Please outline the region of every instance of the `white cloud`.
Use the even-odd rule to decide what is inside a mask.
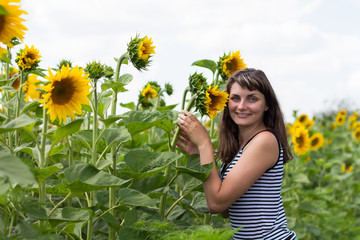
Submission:
[[[40,65],[44,68],[53,67],[63,58],[69,59],[80,65],[84,65],[90,61],[97,60],[115,67],[114,57],[118,57],[126,51],[126,46],[130,39],[138,33],[152,37],[156,47],[152,65],[148,71],[139,73],[131,65],[123,66],[121,71],[133,74],[134,80],[130,83],[128,92],[121,95],[122,102],[136,101],[139,91],[147,81],[154,80],[162,84],[169,82],[174,85],[175,95],[168,99],[169,103],[180,103],[182,93],[187,84],[188,75],[197,70],[202,71],[211,77],[210,71],[190,66],[193,61],[207,58],[215,61],[226,52],[240,50],[248,66],[262,69],[272,82],[281,101],[285,115],[290,116],[293,109],[301,109],[305,112],[317,111],[323,108],[324,102],[331,98],[353,97],[358,81],[358,57],[360,53],[359,36],[356,32],[345,35],[334,30],[329,32],[307,18],[317,11],[321,11],[327,1],[315,0],[259,0],[255,1],[239,0],[225,0],[220,2],[213,0],[182,1],[148,0],[121,1],[117,0],[64,0],[60,1],[38,0],[34,1],[22,0],[22,9],[28,11],[25,24],[29,29],[25,36],[25,43],[36,45],[43,57]],[[343,22],[343,26],[355,23]]]

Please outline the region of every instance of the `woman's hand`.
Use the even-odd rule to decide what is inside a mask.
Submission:
[[[187,111],[183,110],[181,115],[180,113],[178,117],[179,122],[177,124],[180,129],[179,141],[181,144],[178,143],[177,146],[187,152],[199,153],[199,148],[205,144],[210,144],[211,146],[211,141],[208,132],[198,119],[194,115]]]
[[[199,154],[199,151],[196,145],[192,143],[188,137],[184,132],[179,129],[178,131],[180,131],[177,144],[176,143],[177,147],[178,147],[184,151],[188,154],[191,155],[195,154]]]

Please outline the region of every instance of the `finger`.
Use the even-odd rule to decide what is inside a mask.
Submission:
[[[181,145],[185,146],[189,143],[188,142],[186,139],[182,138],[179,137],[178,140],[177,144],[180,144],[181,142]]]
[[[183,131],[182,132],[181,130],[179,135],[183,138],[189,141],[190,141],[190,139],[187,134]]]
[[[182,110],[182,112],[185,116],[193,121],[196,121],[197,119],[193,114],[185,110]]]

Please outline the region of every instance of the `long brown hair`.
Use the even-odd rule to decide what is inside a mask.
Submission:
[[[278,138],[284,150],[284,163],[293,158],[287,139],[284,119],[275,93],[268,79],[263,71],[250,68],[246,68],[232,74],[227,83],[226,88],[226,92],[229,93],[231,88],[234,83],[238,83],[241,87],[246,88],[251,91],[256,90],[260,91],[265,97],[266,104],[268,108],[264,115],[263,121],[268,130],[272,130]],[[220,117],[219,130],[219,145],[217,155],[224,162],[229,163],[240,149],[239,134],[239,128],[230,116],[228,107],[227,105]]]

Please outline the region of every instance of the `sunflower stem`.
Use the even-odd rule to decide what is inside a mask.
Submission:
[[[166,203],[167,193],[164,193],[160,200],[160,212],[161,216],[165,216],[165,207]],[[172,141],[170,145],[171,146],[170,150],[173,152],[175,151],[176,145],[177,140],[181,129],[177,128]],[[186,111],[190,111],[190,110],[193,106],[195,102],[195,100],[197,96],[195,95],[189,100],[188,104],[185,109]],[[170,172],[170,166],[168,166],[165,172],[165,176],[167,180]],[[176,160],[176,166],[177,168],[180,164],[180,160]],[[176,190],[178,193],[179,189],[178,186],[176,186]],[[185,103],[185,100],[184,101]],[[170,141],[170,138],[169,139]]]
[[[21,90],[23,82],[24,75],[24,71],[20,70],[19,85],[19,89],[17,91],[17,102],[16,107],[15,118],[18,118],[20,114],[21,95],[22,91]],[[15,149],[19,144],[19,139],[20,135],[19,134],[19,130],[16,130],[15,133]]]
[[[46,141],[46,137],[48,121],[48,115],[46,114],[46,110],[47,109],[43,108],[43,125],[41,137],[40,153],[39,160],[39,169],[42,169],[46,167],[47,165],[47,163],[45,155]],[[45,180],[39,184],[39,199],[40,205],[44,203],[45,201],[46,190],[45,185]],[[40,220],[40,226],[44,227],[45,226],[45,222],[44,220]]]
[[[181,109],[184,109],[186,100],[186,96],[190,89],[189,87],[190,86],[186,87],[184,91],[183,96],[182,102]]]
[[[176,147],[176,143],[180,132],[178,127],[177,129],[176,127],[176,131],[173,138],[171,145],[171,151],[174,152]],[[197,96],[198,95],[194,95],[189,101],[188,104],[184,110],[189,111],[190,111],[193,106],[195,102],[195,100]]]
[[[218,82],[220,73],[218,70],[214,81],[214,86],[218,85]]]
[[[92,146],[92,152],[91,165],[95,166],[96,165],[97,155],[97,143],[96,145],[97,139],[97,134],[98,128],[97,119],[98,109],[97,88],[97,79],[93,79],[94,86],[93,97],[93,122],[92,120],[93,125]],[[92,240],[93,234],[93,218],[92,215],[88,221],[87,230],[87,240]],[[91,191],[88,203],[88,207],[90,208],[93,206],[94,200],[94,191]]]
[[[109,211],[114,217],[116,214],[116,209],[114,208],[116,199],[116,191],[114,187],[110,187],[109,190],[109,205],[110,211]],[[114,177],[116,175],[117,153],[117,147],[115,144],[111,149],[112,165],[111,173]],[[117,82],[119,78],[120,74],[120,70],[122,62],[126,59],[129,59],[129,56],[127,52],[124,54],[118,59],[117,64],[114,81]],[[113,90],[112,99],[112,104],[111,113],[112,115],[116,115],[117,102],[117,96],[118,92],[114,91]],[[108,234],[108,239],[111,240],[115,240],[116,238],[116,231],[110,226],[109,225]],[[114,122],[111,126],[111,127],[116,126]]]
[[[6,135],[8,135],[7,139],[9,148],[13,153],[13,142],[11,137],[12,133],[10,132]],[[10,65],[7,61],[5,67],[5,69],[6,79],[9,80],[10,72]],[[5,95],[6,97],[6,101],[9,102],[10,100],[10,94],[7,90]],[[8,106],[6,109],[6,114],[9,119],[11,116],[11,111],[10,113]],[[11,54],[10,50],[11,50],[8,46],[7,48],[8,54],[8,58],[11,59]]]

